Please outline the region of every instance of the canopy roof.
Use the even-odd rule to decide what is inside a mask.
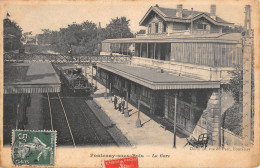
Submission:
[[[105,63],[98,63],[97,66],[98,67],[107,71],[111,72],[115,74],[123,77],[129,80],[154,90],[180,89],[192,89],[213,88],[220,88],[220,82],[218,81],[209,81],[193,79],[188,77],[182,76],[180,76],[176,74],[170,74],[165,72],[163,73],[154,69],[152,69],[136,66],[132,66],[127,64]]]
[[[59,92],[60,90],[61,83],[55,71],[50,63],[5,63],[4,66],[4,94],[30,93],[40,93],[55,92]]]

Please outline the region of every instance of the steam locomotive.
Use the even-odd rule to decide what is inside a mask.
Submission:
[[[74,93],[85,93],[90,94],[92,90],[91,84],[89,83],[87,78],[83,75],[82,70],[82,68],[75,66],[76,67],[68,66],[64,66],[62,67],[58,67],[60,78],[62,85]]]

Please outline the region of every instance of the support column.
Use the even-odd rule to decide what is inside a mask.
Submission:
[[[156,91],[151,90],[151,94],[150,105],[150,114],[155,114],[156,105],[158,104],[155,104],[159,102],[157,101],[156,100],[156,96],[159,96],[155,93]]]
[[[142,57],[142,43],[140,43],[140,56],[138,57]]]
[[[148,47],[149,49],[148,44],[147,42],[147,44],[147,59],[149,56],[149,52]]]
[[[96,75],[95,86],[97,89],[97,78],[98,68],[96,66]]]
[[[140,97],[138,100],[138,117],[136,123],[136,127],[138,128],[142,127],[140,117]]]
[[[91,86],[93,89],[93,63],[91,67],[92,67],[92,75],[91,82]],[[86,67],[85,66],[85,68],[86,68]],[[85,73],[85,75],[86,75],[86,74]]]
[[[154,52],[153,59],[155,59],[156,49],[156,43],[154,43]]]
[[[220,124],[221,119],[220,98],[220,94],[219,89],[216,90],[214,89],[209,99],[207,107],[204,113],[206,113],[207,127],[207,131],[209,138],[209,144],[215,146],[220,146],[221,144],[221,137],[220,133],[221,123]]]

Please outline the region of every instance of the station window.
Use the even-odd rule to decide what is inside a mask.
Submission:
[[[143,87],[143,95],[141,95],[147,98],[150,98],[151,96],[151,94],[150,89],[149,89],[145,87]]]
[[[158,23],[155,23],[155,33],[159,33],[158,32],[159,27],[158,29]]]
[[[151,34],[151,24],[149,24],[148,27],[148,34]]]
[[[198,24],[198,29],[206,30],[206,28],[207,24]]]
[[[165,21],[163,24],[163,32],[166,32],[167,30],[167,25]]]

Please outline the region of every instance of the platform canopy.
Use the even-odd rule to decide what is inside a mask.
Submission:
[[[51,63],[5,63],[4,66],[4,94],[9,94],[30,93],[39,93],[56,92],[60,92],[61,83],[58,76],[55,71]]]
[[[181,75],[180,76],[176,74],[171,74],[154,69],[137,66],[134,66],[126,64],[106,63],[99,63],[98,62],[97,67],[113,73],[117,75],[121,76],[129,80],[149,88],[153,90],[158,90],[179,89],[197,89],[216,88],[220,88],[220,81],[210,81],[194,79],[190,77],[186,77]]]

